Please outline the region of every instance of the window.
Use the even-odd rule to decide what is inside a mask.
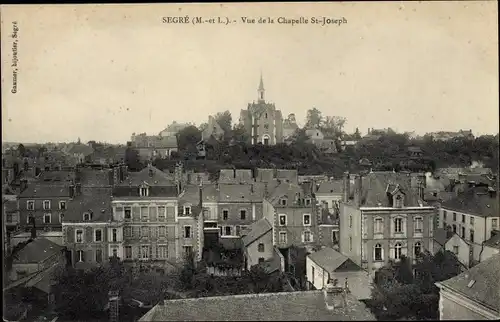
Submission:
[[[230,226],[225,226],[225,236],[232,236],[232,227]]]
[[[304,234],[304,242],[311,242],[311,232],[309,231],[305,231]]]
[[[454,225],[453,223],[452,228],[453,233],[457,233],[457,227],[455,223]]]
[[[33,214],[29,214],[27,217],[27,224],[32,224],[32,220],[33,222],[34,220]]]
[[[59,204],[59,209],[62,210],[66,210],[66,201],[60,201]]]
[[[337,237],[336,231],[332,231],[332,242],[335,244],[338,242]]]
[[[141,258],[144,259],[148,259],[149,257],[149,248],[151,248],[147,245],[142,245],[141,248]]]
[[[159,236],[161,237],[165,237],[166,235],[166,227],[164,226],[160,226],[159,229]]]
[[[313,265],[311,272],[313,282],[314,281],[315,275],[315,268]]]
[[[84,251],[82,250],[78,250],[77,253],[78,262],[83,262],[84,260]]]
[[[142,226],[141,229],[141,237],[148,237],[149,235],[149,227],[147,226]]]
[[[12,214],[8,213],[6,219],[7,223],[12,223],[13,219],[13,218]]]
[[[394,231],[397,233],[401,233],[402,231],[402,218],[395,218],[394,221]]]
[[[64,213],[60,213],[59,216],[59,222],[62,223],[63,223],[64,215]]]
[[[419,256],[421,252],[421,244],[420,242],[416,242],[414,246],[414,254],[415,256]]]
[[[238,224],[236,227],[235,225],[236,236],[240,236],[240,232],[241,228]]]
[[[52,208],[50,206],[50,202],[49,200],[45,200],[44,202],[43,200],[43,208],[44,210],[48,210]]]
[[[493,223],[491,225],[493,230],[499,229],[498,228],[498,219],[494,218],[493,218],[491,222]]]
[[[184,226],[184,238],[192,238],[191,233],[191,226]]]
[[[268,113],[265,113],[265,117],[267,120],[268,117]],[[262,96],[261,97],[262,99]]]
[[[396,259],[400,259],[402,254],[402,247],[401,243],[397,243],[395,244],[394,253],[394,258]]]
[[[466,217],[466,215],[464,214],[462,214],[462,223],[465,223]]]
[[[124,236],[127,237],[132,237],[132,228],[130,227],[125,227],[123,228],[124,230]]]
[[[455,213],[453,213],[453,221],[456,221],[457,219],[457,214]]]
[[[187,256],[191,256],[193,252],[193,247],[191,246],[183,246],[184,251],[184,255]]]
[[[264,128],[267,129],[269,128],[269,125],[268,124],[264,124]]]
[[[223,220],[227,220],[228,218],[228,212],[230,211],[226,210],[223,210]]]
[[[453,253],[457,255],[458,255],[459,251],[459,246],[453,246]]]
[[[126,220],[130,220],[131,218],[131,207],[125,207],[124,210],[124,219]]]
[[[125,249],[125,258],[127,259],[131,259],[132,257],[132,247],[130,246],[126,246],[124,247]]]
[[[461,236],[464,240],[465,239],[466,231],[465,227],[461,227]]]
[[[141,214],[141,220],[145,222],[149,221],[149,208],[147,207],[142,207],[140,208]]]
[[[376,244],[374,248],[374,260],[377,261],[381,261],[383,260],[382,249],[383,251],[381,244]]]
[[[422,233],[423,231],[423,218],[421,217],[416,217],[415,219],[414,228],[414,232],[417,233]]]
[[[310,226],[311,224],[311,215],[309,214],[304,214],[303,217],[303,225],[306,226]]]
[[[164,222],[166,217],[165,218],[165,214],[166,208],[162,206],[160,207],[158,207],[158,221],[163,222]]]
[[[287,199],[284,199],[284,198],[280,200],[280,204],[283,206],[286,206],[287,204]]]
[[[49,213],[45,213],[44,216],[44,224],[50,224],[51,222],[51,214]]]
[[[265,250],[265,245],[263,243],[259,243],[258,246],[258,252],[264,252]]]
[[[374,224],[374,232],[375,234],[379,234],[383,233],[383,219],[381,218],[376,218]]]
[[[240,216],[241,220],[246,220],[246,210],[240,210]]]
[[[140,190],[139,193],[140,191],[140,196],[145,197],[149,196],[149,188],[147,187],[142,187],[138,190]]]
[[[350,235],[349,240],[349,251],[352,251],[353,245],[352,238]]]
[[[34,210],[34,201],[27,201],[27,210]]]
[[[158,245],[157,250],[157,258],[162,259],[166,259],[168,256],[167,250],[168,252],[168,250],[166,245]]]
[[[265,262],[265,259],[262,257],[261,256],[258,260],[258,263],[261,264]]]
[[[191,213],[191,207],[189,206],[185,206],[184,209],[184,215],[190,215]]]
[[[287,241],[287,233],[285,232],[279,232],[279,241],[280,243],[285,244]]]
[[[394,207],[401,208],[403,205],[403,200],[401,195],[397,195],[394,201]]]
[[[113,248],[112,251],[112,256],[116,258],[117,256],[118,258],[118,250],[115,248]]]
[[[474,242],[474,230],[472,229],[470,229],[470,242]]]
[[[89,221],[91,217],[90,218],[90,213],[84,213],[83,216],[83,220],[85,221]]]
[[[474,225],[474,218],[472,215],[470,218],[470,225]]]
[[[306,200],[305,198],[305,204],[306,206],[310,206],[311,204],[311,199],[307,198]]]
[[[445,222],[447,218],[447,211],[443,211],[443,218]]]
[[[287,216],[284,214],[280,214],[279,217],[279,225],[282,226],[286,226],[287,222]]]
[[[117,242],[117,229],[112,229],[112,242]]]
[[[101,263],[102,261],[103,254],[101,249],[96,249],[96,254],[95,252],[96,257],[96,261],[97,263]]]
[[[102,240],[102,230],[100,229],[96,229],[95,232],[95,241],[97,242],[101,242]]]

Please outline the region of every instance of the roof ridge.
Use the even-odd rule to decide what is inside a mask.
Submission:
[[[304,291],[282,292],[262,293],[242,294],[232,295],[216,296],[212,296],[193,298],[180,299],[166,300],[163,301],[167,302],[191,302],[208,299],[213,300],[232,298],[248,298],[265,297],[269,297],[279,295],[295,295],[307,293],[310,294],[316,293],[319,294],[323,294],[323,290],[313,290],[309,291]]]

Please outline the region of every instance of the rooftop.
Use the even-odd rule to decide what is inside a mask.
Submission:
[[[64,217],[63,222],[83,222],[83,214],[87,213],[91,214],[89,222],[104,222],[110,220],[112,217],[111,194],[111,188],[92,188],[86,189],[86,193],[77,197],[71,202],[70,206],[66,212]]]
[[[492,237],[484,242],[484,245],[490,247],[495,248],[500,250],[500,231],[497,231]]]
[[[342,194],[343,192],[343,181],[341,180],[335,180],[331,181],[326,181],[321,183],[316,193],[317,194],[331,194],[333,193],[338,194]]]
[[[457,211],[468,214],[485,217],[494,217],[499,215],[499,205],[496,196],[496,192],[492,191],[488,193],[486,189],[473,188],[459,194],[456,197],[442,203],[441,207],[447,209]]]
[[[36,183],[28,186],[19,196],[21,198],[41,198],[64,197],[70,197],[70,191],[68,183],[58,182],[39,182],[41,183]]]
[[[127,178],[118,186],[130,186],[137,187],[142,184],[146,183],[150,186],[166,186],[175,185],[175,182],[173,176],[162,171],[155,167],[151,165],[146,167],[142,170],[138,172],[129,172]]]
[[[448,288],[460,294],[493,310],[499,313],[500,293],[500,254],[497,254],[471,268],[467,271],[459,275],[438,284],[442,288]]]
[[[350,260],[348,257],[333,249],[328,247],[322,249],[307,256],[313,261],[327,271],[331,273],[338,269],[341,265]]]
[[[324,291],[304,291],[302,292],[262,293],[258,294],[240,295],[174,300],[166,301],[162,304],[157,305],[138,321],[194,321],[198,320],[213,321],[239,321],[243,320],[266,321],[319,321],[376,320],[363,303],[348,295],[347,298],[347,305],[342,308],[328,309]]]
[[[49,240],[45,238],[38,237],[29,242],[13,256],[14,260],[13,264],[39,263],[48,258],[52,256],[61,252],[62,247]]]
[[[246,230],[247,234],[242,237],[242,241],[244,246],[246,247],[248,246],[256,240],[268,232],[272,230],[272,226],[266,218],[263,218],[251,224]]]

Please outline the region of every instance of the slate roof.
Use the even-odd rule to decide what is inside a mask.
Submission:
[[[411,187],[411,177],[408,175],[392,172],[371,172],[362,177],[361,205],[367,207],[390,207],[392,206],[389,198],[387,189],[394,190],[396,186],[399,186],[399,190],[405,194],[404,207],[420,207],[418,194]],[[355,188],[355,184],[350,187],[351,193],[354,193]]]
[[[322,249],[307,256],[313,261],[324,269],[330,273],[332,273],[349,259],[348,257],[333,249],[328,247]]]
[[[185,204],[198,205],[199,201],[199,185],[186,185],[184,191],[179,198],[179,205]],[[203,202],[216,202],[218,197],[218,192],[215,186],[211,184],[202,186],[202,192]]]
[[[333,181],[329,181],[321,182],[316,194],[329,194],[327,195],[336,194],[342,194],[343,192],[343,181],[341,180],[335,180]]]
[[[164,304],[159,304],[138,320],[141,321],[194,321],[198,320],[213,321],[239,321],[243,320],[264,321],[318,321],[375,320],[375,318],[369,311],[364,304],[358,301],[352,296],[348,295],[346,307],[331,310],[327,308],[324,291],[302,291],[297,292],[265,293],[255,294],[197,298],[165,301]]]
[[[272,226],[266,218],[263,218],[251,224],[246,230],[247,234],[241,238],[244,246],[246,247],[268,232],[272,230]]]
[[[94,187],[103,186],[108,186],[112,184],[113,173],[113,169],[80,169],[80,182],[82,186],[96,186]]]
[[[71,202],[69,209],[65,213],[63,222],[83,222],[83,214],[87,212],[92,214],[90,222],[106,222],[112,219],[111,190],[110,188],[91,188],[86,190],[86,194],[78,196]]]
[[[490,247],[495,248],[500,250],[500,231],[499,231],[491,237],[491,238],[484,242],[484,245]]]
[[[454,233],[450,231],[448,231],[444,228],[437,228],[439,229],[435,229],[433,233],[433,237],[436,242],[443,246],[453,237]]]
[[[41,198],[64,197],[70,197],[69,184],[59,183],[49,182],[51,183],[35,183],[28,186],[19,196],[21,198]]]
[[[260,266],[269,274],[279,271],[281,271],[282,267],[281,266],[282,262],[281,261],[281,256],[282,256],[279,250],[275,247],[273,249],[273,255],[270,259],[263,261],[265,262],[260,263]]]
[[[467,271],[459,275],[445,281],[440,282],[440,285],[450,289],[499,313],[500,293],[500,254],[497,254],[471,268]]]
[[[257,202],[263,200],[264,192],[264,185],[252,184],[219,184],[219,202]]]
[[[298,183],[298,172],[297,170],[277,169],[276,172],[276,179],[285,180],[287,180],[293,183]]]
[[[137,187],[142,184],[146,183],[151,186],[166,186],[175,185],[174,179],[171,175],[164,172],[153,166],[149,166],[138,172],[129,172],[128,177],[118,186],[132,186]]]
[[[45,238],[38,237],[27,244],[14,255],[14,259],[13,264],[18,264],[39,263],[48,258],[52,256],[61,252],[62,247],[49,240]]]
[[[94,151],[90,146],[83,144],[71,144],[67,150],[68,155],[69,154],[82,154],[85,156],[91,155]]]
[[[285,196],[288,200],[288,204],[286,205],[290,206],[294,201],[295,203],[295,198],[296,194],[302,194],[303,192],[302,188],[298,185],[290,183],[280,183],[274,190],[271,194],[268,200],[273,206],[278,206],[279,204],[279,200]]]
[[[485,192],[481,192],[481,189],[469,189],[464,192],[459,194],[454,198],[450,200],[443,202],[441,206],[443,208],[469,214],[485,217],[493,217],[498,216],[499,212],[499,205],[495,196],[491,197],[489,193]]]
[[[60,170],[58,171],[42,171],[39,176],[38,181],[49,182],[49,181],[62,182],[70,182],[75,180],[75,171]]]

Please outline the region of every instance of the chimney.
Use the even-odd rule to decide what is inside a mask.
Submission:
[[[362,176],[358,174],[355,178],[354,197],[354,203],[356,207],[360,207],[361,206],[362,188]]]
[[[348,202],[350,193],[350,181],[349,172],[344,172],[343,181],[343,200],[344,202]]]

